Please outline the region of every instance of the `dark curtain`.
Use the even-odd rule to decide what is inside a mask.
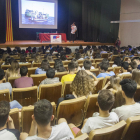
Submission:
[[[0,0],[0,43],[5,43],[6,41],[6,0]]]

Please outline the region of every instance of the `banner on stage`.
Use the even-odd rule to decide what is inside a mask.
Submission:
[[[62,43],[62,36],[60,35],[50,35],[51,37],[51,43]]]

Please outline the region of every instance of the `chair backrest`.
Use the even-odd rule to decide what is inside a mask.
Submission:
[[[102,62],[96,62],[95,67],[98,68],[99,68],[99,64]]]
[[[115,69],[113,67],[109,67],[108,70],[108,72],[113,71]]]
[[[114,63],[114,61],[109,61],[110,66],[111,68]]]
[[[127,125],[126,126],[123,132],[122,136],[123,140],[140,140],[140,131],[139,133],[140,127],[140,116],[133,116],[135,117],[131,117],[126,120]]]
[[[47,78],[46,75],[47,74],[33,74],[29,76],[33,79],[33,81],[35,86],[39,86],[39,85],[43,80]]]
[[[57,72],[55,75],[55,77],[59,77],[59,81],[61,81],[61,79],[63,76],[68,74],[68,72],[66,71],[64,72]]]
[[[123,61],[125,62],[126,61],[130,58],[129,57],[125,57]]]
[[[10,65],[1,65],[1,69],[6,70],[12,66]]]
[[[90,71],[96,74],[97,77],[99,74],[99,69],[91,69]]]
[[[32,67],[34,68],[28,68],[28,76],[29,78],[31,74],[35,74],[35,69],[36,71],[37,67]]]
[[[126,123],[124,120],[110,127],[106,128],[99,129],[91,131],[89,135],[89,140],[121,140],[121,137],[124,129],[126,125]]]
[[[123,74],[121,77],[122,81],[124,79],[131,79],[132,75],[133,74]]]
[[[6,101],[10,102],[10,94],[9,89],[3,89],[5,90],[0,90],[0,101]]]
[[[9,81],[12,87],[13,87],[14,81],[19,78],[21,77],[8,77],[8,83]]]
[[[102,53],[101,56],[101,58],[108,58],[109,54],[110,53]]]
[[[73,139],[74,140],[88,140],[89,138],[89,136],[85,133]]]
[[[93,94],[95,95],[89,95],[86,102],[85,113],[85,118],[87,118],[92,117],[93,113],[98,112],[99,112],[99,108],[96,104],[98,96],[98,94]]]
[[[94,59],[96,64],[97,61],[98,62],[102,62],[103,58],[97,58],[99,59]]]
[[[110,77],[112,76],[106,76],[104,79],[102,87],[103,89],[104,87],[110,80]]]
[[[15,128],[16,129],[20,131],[20,127],[19,114],[19,109],[17,108],[13,108],[15,109],[11,109],[9,114],[10,116],[13,120]]]
[[[24,132],[29,133],[29,132],[31,125],[32,120],[31,116],[33,115],[34,111],[34,106],[30,106],[28,107],[23,107],[21,112],[21,116],[22,128],[22,132]],[[53,102],[51,102],[51,103],[53,107],[53,114],[55,117],[53,121],[51,122],[51,126],[54,126],[55,125],[56,111],[56,104]]]
[[[13,88],[12,93],[12,100],[16,100],[23,106],[33,105],[38,99],[38,87],[36,86],[32,87],[24,88]]]
[[[84,117],[84,109],[86,101],[86,97],[84,96],[79,98],[68,100],[62,101],[59,105],[57,111],[57,120],[61,119],[59,118],[64,118],[66,119],[68,123],[72,123],[76,125],[76,126],[80,126],[82,124]]]
[[[112,55],[111,60],[112,61],[114,61],[115,58],[119,56],[120,55]]]
[[[52,84],[40,85],[39,90],[39,99],[41,100],[42,99],[46,99],[50,101],[51,102],[55,102],[57,104],[58,99],[61,97],[62,91],[62,83],[60,82],[58,83]]]
[[[99,78],[98,77],[98,82],[95,88],[96,88],[95,92],[93,93],[97,93],[101,90],[102,90],[103,83],[104,79],[103,77]]]
[[[137,89],[135,94],[134,97],[135,102],[139,102],[140,100],[140,86],[137,86]]]
[[[113,70],[116,75],[118,75],[121,68],[122,67],[114,67],[114,70]]]
[[[54,67],[55,62],[49,62],[50,66],[53,66]]]
[[[41,65],[41,63],[32,63],[32,66],[35,67],[40,67]]]
[[[63,65],[67,65],[72,61],[62,61]]]
[[[31,65],[33,64],[29,63],[25,63],[23,64],[19,64],[20,69],[22,66],[26,66],[27,68],[31,68]]]
[[[62,96],[64,97],[68,94],[72,94],[72,92],[70,90],[70,86],[72,82],[73,81],[68,81],[70,82],[64,82],[63,86],[63,90],[62,93],[63,91]]]
[[[84,60],[77,60],[78,64],[83,64]]]

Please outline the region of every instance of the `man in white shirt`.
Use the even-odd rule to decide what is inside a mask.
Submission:
[[[71,40],[74,42],[76,36],[75,32],[76,34],[77,28],[75,24],[75,21],[71,26]]]
[[[91,117],[84,121],[84,122],[83,126],[81,130],[72,124],[69,124],[70,128],[73,130],[76,135],[77,136],[82,135],[84,133],[88,133],[89,135],[90,131],[97,129],[109,127],[119,122],[119,119],[116,113],[113,112],[109,113],[109,111],[113,105],[115,100],[114,97],[113,93],[109,90],[108,89],[106,90],[101,90],[99,93],[98,98],[98,102],[96,103],[99,108],[99,113],[95,113],[94,112],[93,117]]]
[[[32,119],[33,119],[30,130],[29,135],[26,139],[27,140],[59,140],[63,139],[64,140],[70,140],[74,138],[74,137],[65,119],[61,119],[58,121],[58,125],[52,126],[50,126],[51,122],[54,118],[53,112],[53,108],[51,104],[52,103],[45,99],[44,99],[35,103],[34,108],[34,115],[32,115]]]
[[[126,121],[129,117],[136,116],[140,115],[140,104],[135,102],[134,99],[134,95],[137,89],[137,85],[136,82],[130,79],[125,79],[121,81],[120,84],[122,87],[122,95],[125,100],[126,103],[124,103],[126,104],[120,107],[118,107],[112,110],[112,112],[115,112],[118,116],[120,121],[123,120],[125,120]]]

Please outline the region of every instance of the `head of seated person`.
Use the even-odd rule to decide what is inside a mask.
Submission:
[[[75,97],[87,96],[93,93],[94,91],[94,80],[90,77],[89,76],[85,70],[79,70],[76,75],[70,87],[71,93],[72,91]]]
[[[37,54],[34,60],[35,63],[41,63],[42,61],[41,55],[39,54]]]
[[[133,70],[137,69],[138,65],[137,65],[136,61],[132,61],[130,64],[132,70]]]
[[[47,58],[48,62],[53,62],[53,60],[52,55],[48,55]]]
[[[133,55],[134,57],[135,52],[133,49],[131,52],[132,57]]]
[[[116,55],[118,55],[118,50],[115,49],[113,54]]]
[[[102,61],[99,65],[101,74],[102,73],[106,73],[108,69],[109,65],[109,62],[105,61]]]
[[[57,70],[57,72],[63,72],[68,71],[62,66],[60,66]]]
[[[22,66],[20,69],[21,78],[22,77],[28,76],[28,68],[26,66]]]
[[[20,62],[26,63],[26,55],[22,54],[20,57]]]
[[[136,62],[138,66],[140,65],[140,58],[139,57],[135,57],[131,60]],[[137,68],[139,69],[140,69],[140,68]]]
[[[68,69],[70,74],[74,74],[76,70],[75,63],[74,62],[70,62],[68,65]]]
[[[140,84],[140,70],[136,69],[132,71],[132,80],[134,80],[139,86]]]
[[[65,53],[64,55],[63,53],[60,57],[61,60],[63,61],[67,60]]]
[[[75,64],[75,68],[77,72],[79,65],[76,59],[74,58],[70,61]]]
[[[129,65],[128,62],[123,62],[121,66],[121,71],[122,73],[127,72],[128,72]]]
[[[9,55],[6,51],[4,54],[3,52],[2,60],[5,61],[6,57],[10,56]]]
[[[81,53],[76,53],[75,55],[75,59],[78,60],[81,58]]]
[[[97,52],[94,58],[96,58],[94,59],[101,58],[101,55],[98,53]]]
[[[41,68],[43,71],[47,71],[50,67],[50,65],[48,61],[47,60],[43,60],[41,64],[40,70]]]
[[[55,74],[55,69],[51,68],[49,68],[46,72],[47,79],[48,78],[54,78]]]
[[[14,60],[13,60],[11,64],[11,68],[10,66],[9,71],[12,73],[17,73],[19,69],[19,65],[18,61]]]
[[[83,51],[83,46],[81,45],[80,44],[79,49],[82,49]]]
[[[32,53],[31,54],[31,59],[35,59],[36,55],[36,53],[34,52]]]
[[[10,65],[11,61],[11,57],[9,56],[8,55],[5,59],[5,65]]]
[[[118,66],[121,66],[121,58],[120,57],[116,57],[114,60],[114,64]]]
[[[64,67],[61,59],[56,59],[55,61],[54,68],[56,71],[60,69],[60,67]]]
[[[84,63],[84,69],[86,70],[90,70],[92,65],[91,61],[87,60],[85,60]]]

